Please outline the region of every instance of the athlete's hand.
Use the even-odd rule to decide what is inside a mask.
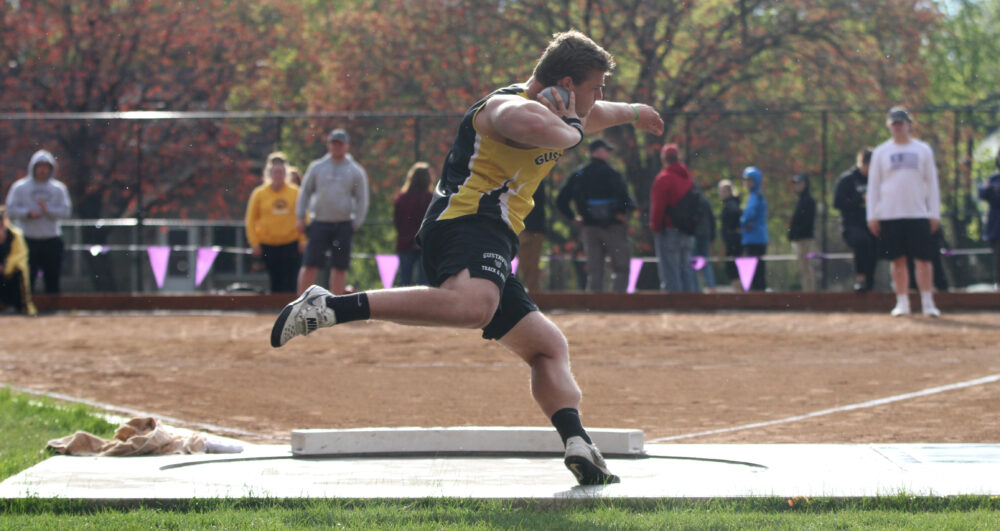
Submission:
[[[652,107],[646,104],[632,104],[638,114],[638,118],[634,124],[636,128],[657,135],[661,135],[664,130],[664,123],[662,118],[658,112]]]
[[[940,227],[940,223],[939,219],[931,218],[929,219],[930,227],[930,233],[932,234],[936,233],[939,229]]]
[[[540,93],[536,96],[536,100],[545,105],[548,109],[561,118],[575,118],[579,119],[575,107],[575,93],[572,91],[568,91],[569,95],[569,102],[563,102],[560,93],[554,92],[558,101],[558,106]]]

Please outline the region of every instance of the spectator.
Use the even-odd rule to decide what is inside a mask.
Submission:
[[[414,285],[413,274],[415,268],[417,272],[417,284],[427,285],[426,275],[421,261],[422,253],[415,239],[421,223],[432,198],[430,165],[425,162],[416,162],[408,170],[403,187],[395,199],[393,220],[397,234],[396,252],[399,258],[398,280],[397,285],[404,286]]]
[[[496,339],[530,366],[532,395],[545,415],[550,419],[565,446],[564,463],[581,485],[599,485],[619,482],[584,429],[579,411],[582,394],[571,373],[567,338],[539,310],[509,267],[517,251],[524,218],[531,210],[533,193],[564,153],[582,143],[584,132],[596,133],[610,127],[628,125],[656,136],[663,133],[663,120],[650,105],[601,101],[606,76],[615,68],[612,56],[579,31],[558,33],[541,56],[529,81],[493,91],[471,106],[464,114],[418,238],[425,254],[424,263],[432,287],[376,290],[334,297],[315,285],[283,309],[272,328],[271,345],[278,347],[295,337],[344,322],[373,319],[424,326],[481,328],[485,339]],[[559,86],[569,98],[541,96],[543,89]],[[489,406],[491,397],[481,397]]]
[[[695,272],[691,265],[691,259],[695,244],[695,236],[683,233],[675,227],[671,216],[667,213],[667,209],[676,206],[694,185],[686,165],[680,160],[679,147],[673,143],[668,143],[661,148],[660,159],[663,167],[655,179],[650,192],[650,228],[654,235],[655,252],[657,256],[661,290],[672,292],[693,292],[697,290]]]
[[[871,148],[864,148],[857,155],[855,167],[842,174],[838,179],[835,186],[834,205],[841,213],[842,225],[842,236],[845,242],[853,250],[856,278],[853,286],[854,292],[869,292],[873,287],[878,255],[878,241],[868,228],[866,202],[868,186],[868,175],[872,152]]]
[[[716,233],[716,223],[714,214],[711,204],[705,195],[698,195],[702,202],[701,209],[703,213],[699,221],[694,234],[695,242],[693,255],[703,257],[706,261],[701,271],[705,281],[705,291],[709,292],[715,289],[715,280],[713,268],[710,260],[711,256],[711,245],[714,240]],[[694,271],[695,285],[695,290],[699,292],[698,277],[698,271]]]
[[[814,228],[816,209],[816,201],[810,194],[808,177],[804,172],[792,176],[792,187],[798,198],[792,217],[789,224],[788,237],[791,242],[796,255],[801,282],[802,292],[816,292],[814,257],[815,249]]]
[[[608,162],[613,146],[598,138],[589,145],[591,160],[571,175],[557,196],[557,206],[561,213],[581,229],[587,269],[587,292],[604,292],[604,265],[607,257],[612,265],[612,289],[616,292],[625,292],[628,284],[630,253],[626,222],[627,216],[635,207],[624,179]],[[570,206],[571,202],[575,208],[576,214]]]
[[[758,168],[751,166],[744,169],[742,176],[744,185],[748,190],[749,194],[740,221],[743,256],[753,256],[759,259],[756,267],[750,289],[756,291],[766,291],[766,263],[763,258],[769,241],[767,223],[767,202],[762,192],[762,174]]]
[[[978,189],[978,194],[980,199],[987,201],[989,207],[986,226],[983,232],[984,239],[988,241],[993,252],[994,262],[994,281],[996,289],[1000,289],[1000,171],[990,176]],[[998,151],[994,161],[998,170],[1000,170],[1000,151]]]
[[[897,299],[891,315],[895,316],[908,315],[910,311],[908,291],[910,277],[907,267],[907,256],[915,260],[915,275],[920,291],[923,315],[939,318],[940,312],[933,301],[933,255],[940,252],[933,242],[931,234],[939,230],[940,202],[937,171],[933,153],[928,145],[912,136],[912,118],[904,107],[893,107],[889,112],[886,123],[893,137],[877,147],[872,154],[866,205],[869,228],[880,240],[884,254],[891,262],[892,277]]]
[[[286,169],[287,177],[287,181],[297,187],[301,187],[302,178],[301,173],[298,167],[294,166],[287,166]]]
[[[742,211],[738,197],[731,181],[723,178],[718,185],[719,194],[722,201],[722,207],[720,217],[720,229],[727,259],[725,267],[729,281],[734,289],[740,289],[740,281],[737,267],[734,259],[742,255],[742,250],[740,222]]]
[[[45,150],[39,150],[32,155],[28,168],[28,175],[13,184],[6,199],[7,213],[12,222],[21,229],[29,249],[30,281],[33,290],[40,270],[45,284],[45,293],[56,294],[60,292],[61,267],[64,247],[59,220],[67,218],[71,215],[72,206],[66,186],[55,178],[57,167],[55,159],[51,153]]]
[[[357,163],[349,152],[349,136],[345,130],[339,128],[332,130],[328,137],[328,153],[323,157],[312,162],[307,169],[299,193],[296,209],[299,231],[308,237],[298,281],[300,293],[315,282],[318,269],[325,265],[327,252],[331,253],[329,284],[330,290],[335,294],[345,294],[347,272],[350,266],[352,240],[354,234],[363,224],[368,208],[369,201],[367,175],[363,167]],[[307,227],[307,214],[310,221]]]
[[[245,217],[246,236],[254,257],[262,259],[268,269],[271,293],[295,292],[297,285],[297,276],[303,250],[305,246],[305,236],[298,231],[295,214],[299,188],[286,180],[287,167],[285,154],[274,151],[267,158],[264,174],[264,182],[253,190],[249,199]]]
[[[546,236],[546,210],[548,181],[542,180],[532,197],[534,206],[524,220],[525,228],[519,235],[520,247],[518,254],[519,264],[518,276],[522,279],[525,286],[529,293],[541,291],[539,262],[541,257],[541,252]]]
[[[9,224],[5,207],[0,206],[0,310],[10,307],[26,315],[35,315],[37,312],[32,302],[29,278],[30,272],[28,264],[28,248],[23,236],[19,230]]]

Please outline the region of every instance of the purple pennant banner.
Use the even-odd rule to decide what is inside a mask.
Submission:
[[[517,257],[514,257],[511,262],[511,275],[516,275],[516,274],[518,267],[519,261]]]
[[[375,256],[380,276],[383,286],[387,289],[393,286],[396,273],[399,267],[399,259],[398,255],[392,254],[380,254]]]
[[[759,259],[758,257],[737,257],[735,261],[742,286],[745,291],[749,291]]]
[[[695,256],[691,258],[690,263],[691,267],[696,271],[698,271],[702,269],[706,266],[707,262],[706,258],[702,256]]]
[[[210,270],[215,260],[219,253],[219,249],[212,247],[202,247],[198,249],[196,261],[196,286],[200,286],[207,274]]]
[[[636,286],[640,272],[644,261],[640,258],[631,258],[630,263],[629,280],[627,289],[627,293],[634,293],[636,290]]]
[[[156,283],[158,288],[162,288],[164,282],[170,254],[170,246],[151,246],[147,248],[147,252]]]

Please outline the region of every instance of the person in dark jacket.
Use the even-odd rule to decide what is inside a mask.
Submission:
[[[816,200],[810,195],[808,177],[805,173],[799,173],[792,177],[792,187],[798,198],[788,229],[788,237],[796,254],[802,289],[805,292],[816,292],[815,271],[815,246],[814,229],[816,209]]]
[[[701,210],[703,214],[695,229],[695,235],[694,256],[706,258],[706,262],[700,270],[704,278],[706,291],[712,291],[715,286],[715,278],[713,268],[710,259],[711,257],[711,246],[716,236],[715,219],[711,204],[705,194],[699,195],[701,202]],[[694,276],[695,279],[696,291],[699,291],[697,270]]]
[[[740,226],[740,220],[742,213],[739,199],[731,181],[723,178],[718,184],[718,189],[722,204],[720,219],[720,233],[725,249],[725,255],[727,259],[725,263],[725,269],[730,283],[734,289],[740,288],[740,284],[738,272],[734,259],[742,255],[742,250]]]
[[[986,225],[983,232],[984,239],[988,241],[993,252],[994,260],[994,282],[1000,290],[1000,172],[990,176],[978,189],[979,198],[987,202],[989,206]],[[1000,170],[1000,151],[998,151],[995,160],[996,168]]]
[[[519,268],[517,276],[521,278],[529,293],[541,292],[540,271],[539,263],[546,234],[546,209],[548,181],[543,180],[533,195],[534,207],[524,220],[524,230],[518,235],[520,243],[518,254]]]
[[[853,287],[856,292],[867,292],[873,288],[878,255],[877,239],[870,231],[867,224],[866,197],[868,184],[868,171],[872,152],[871,148],[865,148],[857,153],[856,166],[842,174],[835,183],[834,206],[841,212],[842,228],[842,236],[845,242],[853,250],[856,279]]]
[[[396,251],[399,258],[398,279],[395,285],[402,286],[413,285],[414,269],[417,273],[417,284],[427,285],[427,279],[422,263],[422,252],[415,238],[428,207],[432,199],[430,165],[425,162],[416,162],[409,169],[403,187],[395,199],[393,220],[397,233]]]
[[[580,226],[587,266],[587,291],[596,292],[604,291],[604,264],[609,256],[612,264],[612,290],[618,292],[625,292],[627,288],[630,257],[629,243],[626,224],[628,214],[636,207],[628,191],[626,182],[620,173],[607,163],[613,147],[602,139],[596,139],[589,146],[591,161],[573,173],[558,194],[556,203],[559,210],[565,217]],[[571,207],[572,202],[576,212]]]

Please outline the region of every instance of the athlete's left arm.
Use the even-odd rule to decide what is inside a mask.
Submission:
[[[589,134],[601,131],[609,127],[631,123],[638,129],[657,135],[662,135],[664,128],[664,123],[659,113],[652,107],[646,104],[637,103],[611,102],[599,100],[595,102],[585,121],[585,132]]]

